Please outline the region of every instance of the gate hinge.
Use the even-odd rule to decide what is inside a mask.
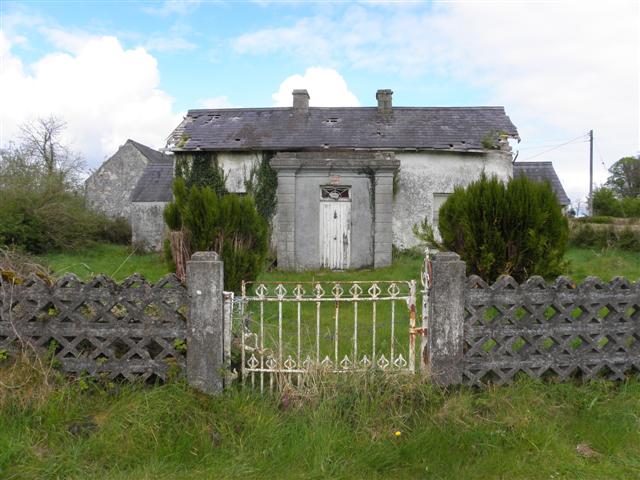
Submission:
[[[417,327],[415,328],[411,328],[410,331],[411,334],[420,334],[424,336],[427,336],[427,328],[425,327]]]

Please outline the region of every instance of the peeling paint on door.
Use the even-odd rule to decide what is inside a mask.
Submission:
[[[324,195],[320,204],[320,241],[322,260],[322,266],[334,270],[349,269],[350,261],[351,231],[351,203],[349,197],[345,198],[344,194],[340,199],[337,195]]]

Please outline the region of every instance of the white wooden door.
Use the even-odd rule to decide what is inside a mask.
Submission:
[[[351,234],[350,227],[351,223],[350,218],[351,202],[335,201],[324,201],[320,203],[320,243],[322,263],[323,267],[335,270],[348,269],[350,264],[350,238]]]

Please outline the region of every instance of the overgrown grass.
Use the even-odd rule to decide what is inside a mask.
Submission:
[[[640,280],[640,253],[612,249],[602,250],[592,249],[570,248],[564,258],[569,261],[568,275],[576,281],[579,282],[588,276],[597,276],[604,280],[609,280],[616,276],[622,276],[631,281],[636,281]]]
[[[91,248],[74,252],[50,254],[38,258],[46,264],[59,276],[69,271],[74,273],[85,279],[99,273],[114,275],[119,281],[136,272],[143,274],[149,281],[156,281],[169,271],[160,253],[132,255],[129,247],[107,244],[98,244]],[[578,282],[590,275],[598,276],[604,280],[609,280],[616,276],[624,276],[631,280],[640,279],[640,257],[637,253],[611,249],[606,250],[569,248],[564,258],[569,261],[568,275]],[[272,271],[261,274],[260,281],[317,281],[388,280],[418,280],[422,261],[421,256],[409,252],[399,255],[395,260],[393,266],[380,269],[365,269],[336,272],[325,270],[309,272],[292,272]]]
[[[39,257],[42,262],[49,266],[56,276],[61,276],[69,271],[84,279],[88,279],[100,273],[105,274],[119,281],[134,273],[142,273],[148,281],[154,282],[167,274],[169,270],[160,253],[132,254],[131,247],[112,244],[97,244],[92,247],[72,252],[54,253]]]
[[[633,380],[619,384],[596,382],[583,385],[534,382],[523,378],[513,386],[481,389],[460,388],[446,391],[412,377],[335,376],[319,379],[301,394],[260,395],[249,389],[231,389],[216,399],[200,395],[179,382],[150,388],[137,385],[98,385],[84,380],[68,381],[59,379],[48,389],[33,389],[30,384],[15,390],[6,387],[15,380],[7,367],[0,369],[3,393],[0,397],[0,478],[41,479],[99,479],[324,478],[544,479],[640,479],[640,382]]]

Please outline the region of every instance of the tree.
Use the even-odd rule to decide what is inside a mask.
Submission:
[[[185,179],[178,177],[174,182],[174,201],[168,204],[164,212],[165,221],[170,230],[171,253],[176,267],[176,274],[184,279],[184,265],[193,252],[210,250],[218,252],[224,262],[225,289],[239,291],[242,280],[254,280],[263,268],[268,249],[268,223],[258,214],[253,198],[229,194],[219,196],[209,187],[186,186]]]
[[[563,258],[568,238],[568,224],[550,184],[534,182],[524,177],[509,180],[506,184],[494,176],[489,178],[483,173],[481,178],[465,187],[457,187],[440,209],[438,226],[442,240],[438,243],[427,220],[413,229],[417,237],[440,248],[457,252],[466,263],[469,274],[477,274],[487,281],[493,281],[502,274],[509,274],[520,282],[532,275],[550,277],[563,273]]]
[[[82,172],[82,161],[60,140],[65,123],[53,117],[32,122],[21,126],[20,144],[9,143],[0,153],[0,244],[13,245],[33,253],[41,253],[49,251],[75,249],[96,240],[126,242],[130,241],[130,230],[126,222],[111,220],[86,208],[79,186],[79,179]]]
[[[640,158],[628,157],[624,157],[619,160],[609,168],[610,175],[605,185],[612,190],[615,195],[619,198],[640,198]]]
[[[602,187],[595,190],[594,189],[592,202],[594,214],[599,215],[617,217],[623,217],[625,216],[619,199],[617,199],[612,189]]]

